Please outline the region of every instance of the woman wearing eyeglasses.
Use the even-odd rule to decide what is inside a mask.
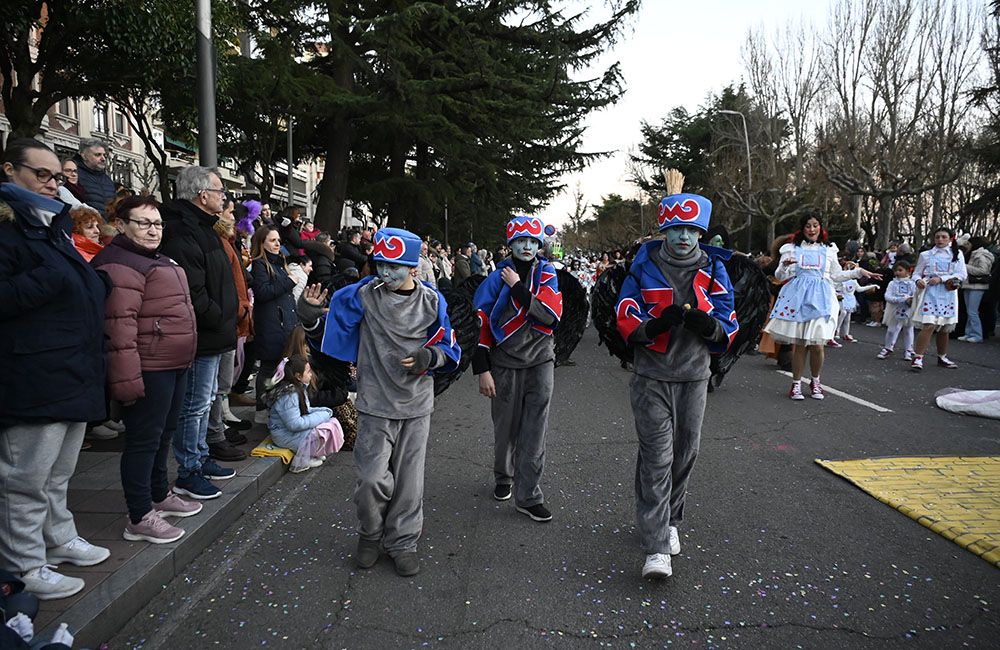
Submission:
[[[0,567],[22,577],[27,589],[41,599],[67,598],[83,589],[84,581],[48,568],[65,562],[86,567],[108,559],[110,551],[90,544],[79,536],[66,502],[68,483],[75,469],[87,422],[105,420],[104,304],[108,289],[98,273],[75,251],[70,234],[73,226],[68,206],[58,200],[58,183],[63,174],[58,157],[46,145],[31,139],[8,141],[2,168],[10,182],[0,184],[0,369],[0,504]]]
[[[108,341],[108,383],[112,398],[122,403],[125,428],[125,446],[121,466],[122,482],[130,520],[123,533],[124,539],[162,544],[178,540],[185,532],[165,521],[165,517],[187,517],[198,513],[203,506],[182,499],[168,490],[167,461],[196,348],[196,324],[186,274],[172,259],[158,252],[162,238],[163,222],[157,201],[151,197],[130,196],[119,202],[113,216],[122,223],[123,233],[117,236],[92,260],[92,265],[108,274],[114,287],[107,301],[107,313],[104,326]]]

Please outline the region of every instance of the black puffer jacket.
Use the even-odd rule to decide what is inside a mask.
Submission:
[[[337,273],[335,262],[335,254],[331,246],[312,240],[303,241],[303,248],[313,267],[308,280],[308,285],[319,283],[332,294],[335,290],[333,283],[334,277]]]
[[[203,211],[189,201],[180,199],[165,204],[161,210],[165,226],[160,252],[177,262],[185,270],[196,317],[198,335],[197,356],[215,355],[235,349],[237,340],[237,323],[239,312],[239,303],[229,258],[218,236],[212,227],[218,218]]]
[[[89,169],[84,163],[81,156],[77,154],[74,158],[78,169],[78,185],[85,190],[88,204],[97,210],[103,217],[107,218],[106,213],[107,205],[116,195],[116,187],[114,182],[106,172],[96,172]]]
[[[48,228],[34,216],[30,207],[15,196],[8,196],[7,184],[0,184],[0,369],[0,427],[27,422],[85,422],[105,419],[105,387],[104,318],[105,302],[110,286],[75,250],[69,235],[73,225],[65,205]]]

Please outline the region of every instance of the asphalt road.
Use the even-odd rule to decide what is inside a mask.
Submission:
[[[883,414],[840,397],[792,402],[786,398],[788,380],[761,356],[744,357],[709,402],[700,456],[691,485],[673,578],[658,583],[641,579],[642,556],[634,536],[633,479],[636,444],[627,392],[628,376],[588,332],[574,356],[577,366],[557,368],[543,489],[555,520],[541,525],[492,499],[491,430],[487,403],[467,376],[438,400],[427,463],[421,575],[408,579],[397,578],[387,557],[368,572],[354,569],[353,465],[348,453],[332,459],[321,469],[285,477],[108,644],[110,648],[652,648],[656,647],[763,648],[997,648],[1000,635],[1000,571],[816,465],[813,460],[918,454],[983,455],[1000,451],[1000,422],[947,414],[933,406],[933,392],[947,387],[1000,388],[1000,344],[954,344],[952,356],[962,367],[951,371],[929,365],[922,375],[910,374],[903,359],[875,360],[883,330],[855,327],[860,343],[830,352],[823,378],[826,384],[895,411]]]

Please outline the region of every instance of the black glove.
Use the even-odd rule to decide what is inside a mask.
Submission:
[[[533,297],[531,292],[522,281],[519,281],[510,287],[510,294],[524,307],[530,306]]]
[[[296,303],[296,312],[300,321],[305,327],[309,328],[313,327],[316,323],[324,314],[324,307],[312,305],[306,300],[303,291]]]
[[[716,332],[716,319],[707,313],[695,308],[693,308],[684,312],[684,325],[686,329],[707,339],[713,337]]]
[[[407,371],[411,374],[420,374],[428,370],[434,358],[432,350],[428,348],[419,348],[409,352],[407,356],[413,358],[415,362],[414,366]]]
[[[672,305],[664,309],[661,315],[648,321],[646,325],[646,335],[651,339],[656,337],[684,321],[684,309],[679,305]]]

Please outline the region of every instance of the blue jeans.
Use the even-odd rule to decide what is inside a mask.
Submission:
[[[207,433],[211,406],[217,390],[219,368],[221,355],[196,356],[188,376],[188,382],[173,438],[173,445],[175,457],[178,463],[178,478],[185,478],[201,471],[202,460],[208,456]]]
[[[979,311],[980,305],[985,292],[984,290],[980,290],[966,289],[964,292],[967,315],[967,321],[965,329],[965,337],[977,341],[983,341],[983,331]]]

